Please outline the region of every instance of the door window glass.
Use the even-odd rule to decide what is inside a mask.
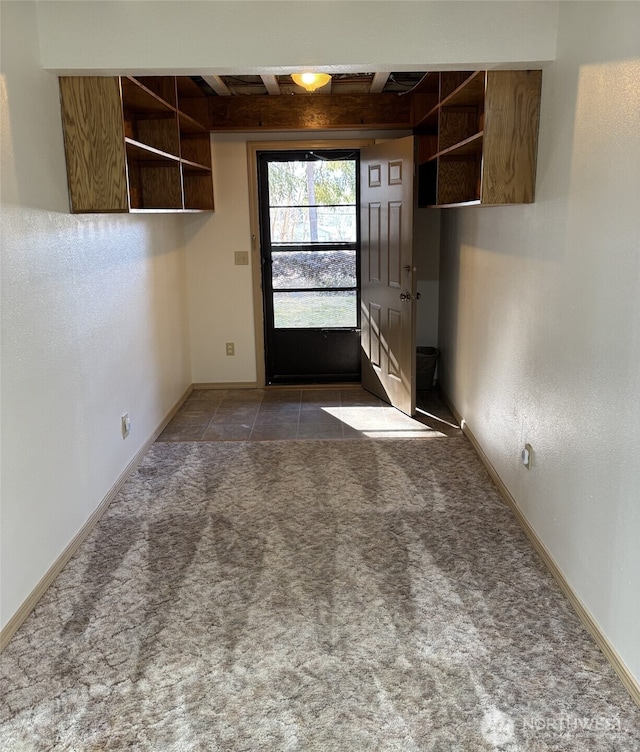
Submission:
[[[355,328],[357,324],[357,308],[356,291],[333,291],[289,292],[274,292],[274,316],[276,328]]]
[[[358,328],[358,266],[357,161],[356,156],[337,158],[307,151],[298,157],[287,155],[270,157],[267,161],[266,184],[269,210],[264,216],[268,223],[269,247],[266,259],[268,271],[266,291],[269,295],[267,317],[275,328]]]

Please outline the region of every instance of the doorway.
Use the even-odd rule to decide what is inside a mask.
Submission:
[[[360,381],[360,304],[359,151],[352,149],[289,150],[257,152],[259,221],[265,349],[266,384],[289,384],[355,382]]]

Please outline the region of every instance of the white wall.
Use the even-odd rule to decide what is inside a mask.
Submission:
[[[256,382],[256,366],[252,277],[253,259],[250,228],[248,176],[245,137],[235,134],[231,136],[214,135],[212,139],[212,156],[214,180],[215,213],[211,216],[198,217],[188,222],[186,229],[189,312],[192,374],[194,383],[215,383]],[[249,252],[250,266],[235,266],[233,254],[238,251]],[[235,353],[233,357],[226,356],[225,347],[226,342],[235,342]]]
[[[475,69],[496,64],[537,63],[555,59],[557,3],[538,0],[518,2],[450,2],[386,0],[346,0],[342,2],[281,0],[277,1],[216,1],[194,2],[167,1],[51,2],[40,2],[41,43],[43,67],[60,72],[107,70],[124,73],[150,69],[186,74],[251,72],[268,68],[288,73],[303,65],[324,66],[333,71],[364,70],[369,62],[381,65],[383,70],[421,70],[427,64],[436,69],[448,66]]]
[[[440,223],[440,211],[424,208],[414,210],[414,256],[417,267],[417,292],[421,295],[416,308],[416,346],[438,346],[439,277]]]
[[[544,72],[536,204],[530,206],[457,210],[443,213],[443,230],[440,344],[443,352],[441,377],[447,391],[523,511],[573,587],[635,676],[640,682],[640,464],[640,177],[640,3],[568,3],[560,4],[557,63]],[[533,470],[527,471],[518,461],[523,443],[530,442],[535,450]]]
[[[98,505],[128,464],[190,384],[182,220],[171,216],[69,215],[57,79],[39,68],[36,4],[28,2],[3,3],[0,96],[2,123],[2,374],[1,620],[5,625]],[[120,415],[128,410],[132,421],[131,435],[123,441],[120,430]]]

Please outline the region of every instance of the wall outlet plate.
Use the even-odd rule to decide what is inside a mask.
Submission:
[[[533,458],[533,450],[530,444],[526,443],[522,451],[521,456],[522,462],[525,467],[530,470],[532,466]]]
[[[123,439],[129,436],[131,428],[130,418],[128,413],[124,413],[121,417],[121,427],[122,435]]]

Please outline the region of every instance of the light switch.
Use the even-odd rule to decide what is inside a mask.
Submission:
[[[248,252],[235,252],[234,255],[235,261],[235,265],[249,265],[249,259]]]

